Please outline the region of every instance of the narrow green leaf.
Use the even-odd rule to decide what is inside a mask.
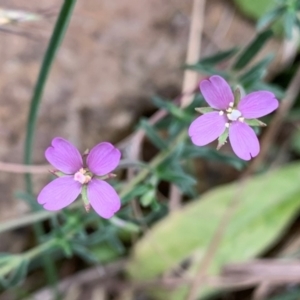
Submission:
[[[114,234],[110,235],[108,240],[108,244],[111,245],[114,250],[120,255],[124,254],[126,250],[123,244],[120,239],[115,232]]]
[[[170,101],[166,101],[157,96],[152,98],[153,103],[159,108],[165,109],[167,111],[173,116],[182,120],[191,121],[191,117],[182,109],[175,105],[171,102]]]
[[[246,165],[246,162],[232,155],[228,155],[209,147],[199,147],[192,145],[186,145],[183,153],[183,157],[189,158],[193,158],[199,157],[208,160],[216,161],[222,163],[227,164],[233,167],[238,170],[242,170]]]
[[[185,69],[188,69],[193,70],[197,72],[204,73],[211,75],[219,75],[226,79],[228,78],[228,76],[227,72],[223,71],[221,71],[212,66],[204,64],[197,64],[193,65],[187,65],[186,64]]]
[[[287,292],[284,293],[278,296],[273,297],[267,300],[299,300],[300,298],[300,289],[295,287],[289,287]]]
[[[99,263],[99,260],[96,255],[87,248],[79,244],[73,242],[72,247],[73,252],[85,261],[90,264],[95,264]]]
[[[198,107],[200,108],[195,108],[196,111],[203,114],[210,112],[216,111],[212,108],[210,107]]]
[[[29,262],[29,260],[25,258],[22,258],[22,260],[19,265],[17,269],[15,269],[14,273],[10,279],[10,286],[14,286],[17,285],[22,282],[25,278],[27,273]]]
[[[26,192],[20,191],[19,191],[15,193],[16,197],[24,201],[30,206],[33,211],[44,211],[43,207],[36,201],[36,197]]]
[[[106,242],[104,243],[99,244],[101,245],[97,245],[93,246],[90,250],[90,253],[96,258],[98,263],[100,262],[101,264],[109,262],[117,259],[120,255],[120,253],[112,246]],[[82,258],[84,258],[84,253],[82,253]],[[88,260],[89,258],[87,257],[86,259]],[[93,264],[95,263],[90,262]]]
[[[0,267],[5,264],[10,260],[14,258],[14,256],[10,254],[6,253],[0,253]]]
[[[300,131],[298,130],[294,132],[291,137],[291,146],[292,150],[296,152],[299,156],[300,152]]]
[[[288,39],[291,39],[293,34],[293,29],[296,24],[296,17],[297,19],[296,12],[294,10],[290,9],[285,13],[284,20],[284,26],[285,34]]]
[[[248,64],[256,55],[268,40],[273,36],[273,32],[270,30],[266,30],[257,35],[253,41],[246,48],[240,55],[237,60],[233,67],[236,70],[240,70],[247,66]]]
[[[256,126],[263,127],[267,126],[266,124],[261,121],[257,119],[245,119],[244,122],[249,125],[252,126]]]
[[[270,54],[267,56],[252,67],[243,74],[241,75],[240,80],[241,84],[244,85],[248,85],[260,80],[266,73],[266,69],[271,62],[274,58],[274,54]]]
[[[227,141],[229,135],[229,131],[227,127],[226,129],[222,135],[218,138],[218,141],[217,150],[221,150],[220,149]]]
[[[239,48],[235,47],[231,49],[225,51],[219,52],[211,56],[206,57],[202,59],[197,63],[194,65],[215,65],[229,59],[230,58],[236,54],[239,50]]]
[[[32,97],[31,99],[27,123],[26,134],[24,149],[24,163],[28,165],[32,164],[33,146],[38,114],[39,109],[43,93],[56,53],[59,48],[64,36],[70,20],[76,1],[77,0],[65,0],[61,7],[59,15],[57,20],[42,63]],[[54,285],[57,280],[56,270],[54,265],[48,256],[43,256],[42,259],[48,283]],[[33,194],[32,178],[30,174],[25,174],[26,190],[29,194]],[[43,234],[43,228],[40,223],[35,223],[33,226],[36,237],[38,241]]]
[[[241,99],[241,88],[240,86],[238,87],[234,90],[234,106],[236,107],[240,101]]]
[[[19,284],[25,279],[27,272],[29,263],[28,259],[26,259],[22,257],[20,257],[18,266],[16,267],[8,277],[4,278],[0,278],[0,285],[7,289],[15,286]]]
[[[162,139],[151,125],[144,119],[143,118],[140,122],[140,126],[144,129],[147,136],[150,140],[157,148],[162,150],[167,148],[167,146],[166,142]]]
[[[192,176],[188,174],[183,170],[179,168],[175,169],[171,169],[171,168],[168,169],[164,168],[163,170],[159,170],[158,173],[158,177],[163,180],[174,183],[176,185],[185,193],[189,193],[193,191],[192,188],[197,182]]]
[[[259,81],[256,81],[252,87],[253,90],[266,90],[271,92],[275,94],[275,95],[278,99],[282,99],[285,95],[285,93],[283,89],[279,86],[274,84],[266,83]]]
[[[138,197],[148,192],[152,187],[150,184],[141,184],[132,189],[132,191],[127,194],[126,197],[122,198],[122,204],[124,204],[128,202],[133,199],[133,198]]]
[[[31,101],[29,111],[26,134],[24,154],[24,164],[31,164],[32,162],[33,146],[34,136],[39,108],[41,101],[44,89],[56,54],[59,48],[64,37],[66,31],[68,27],[69,23],[76,1],[77,0],[65,0],[60,11],[59,15],[57,20],[48,46],[45,54],[35,87]],[[31,183],[31,178],[28,173],[26,177],[27,186],[27,190],[30,194],[32,192]]]
[[[63,251],[65,256],[69,258],[72,257],[73,253],[73,250],[69,241],[63,237],[57,239],[57,244]]]
[[[155,202],[156,196],[156,192],[153,188],[152,190],[150,190],[146,193],[140,198],[140,203],[141,201],[142,206],[146,207],[150,205],[154,200]]]
[[[283,6],[279,6],[271,10],[262,16],[259,20],[257,24],[257,29],[260,30],[264,29],[267,27],[271,26],[274,21],[277,21],[278,18],[281,17],[281,16],[285,10],[285,7]]]
[[[113,216],[113,217],[109,219],[109,222],[114,225],[118,228],[129,232],[138,233],[140,232],[140,230],[139,226],[132,222],[121,219],[115,216]],[[108,237],[109,239],[109,236]]]

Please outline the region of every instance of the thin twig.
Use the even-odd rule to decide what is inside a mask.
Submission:
[[[186,64],[194,64],[199,60],[200,56],[204,16],[205,0],[194,0],[193,4],[191,22],[189,40],[188,44],[187,53]],[[199,74],[197,72],[190,70],[185,70],[184,75],[182,88],[181,107],[183,108],[188,106],[192,102],[193,96],[192,91],[194,91],[196,86],[197,86]],[[172,212],[179,209],[181,205],[181,199],[182,195],[180,190],[177,186],[173,184],[170,188],[169,197],[170,201],[169,207]]]
[[[191,24],[190,31],[187,53],[186,64],[194,64],[200,59],[201,40],[204,20],[204,16],[205,0],[194,0],[193,5]],[[182,92],[185,96],[181,99],[181,107],[187,107],[191,102],[194,96],[186,94],[194,90],[197,85],[198,79],[198,75],[196,71],[186,70],[184,73]]]
[[[17,173],[21,173],[42,174],[49,173],[49,169],[52,167],[49,165],[27,165],[11,163],[0,162],[0,171],[4,172]]]

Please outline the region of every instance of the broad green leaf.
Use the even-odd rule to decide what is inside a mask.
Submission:
[[[245,49],[240,55],[237,60],[233,67],[236,70],[240,70],[247,66],[265,44],[273,35],[273,33],[271,30],[267,30],[258,34],[255,38]]]
[[[300,208],[300,162],[272,172],[254,177],[243,183],[239,182],[227,185],[214,189],[181,210],[170,215],[153,227],[150,233],[145,235],[135,246],[127,271],[134,280],[151,280],[179,266],[185,259],[190,259],[192,268],[198,265],[194,262],[201,260],[225,212],[231,207],[233,199],[239,198],[239,203],[231,218],[210,269],[210,274],[217,274],[225,264],[244,261],[257,256],[265,251],[275,244],[297,215]],[[176,290],[174,295],[158,299],[186,299],[181,297],[185,291],[181,290],[178,294]]]

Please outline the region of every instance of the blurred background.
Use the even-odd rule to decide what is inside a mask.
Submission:
[[[181,93],[193,4],[193,0],[150,0],[146,1],[136,0],[84,0],[77,3],[65,38],[56,58],[44,93],[39,115],[33,155],[35,164],[45,164],[44,151],[54,136],[62,136],[77,145],[82,152],[100,141],[120,142],[136,129],[140,117],[150,117],[157,109],[150,100],[153,95],[174,99]],[[62,1],[30,0],[1,0],[0,5],[0,161],[22,164],[23,160],[23,149],[28,111],[33,89],[46,48]],[[205,4],[200,58],[237,46],[243,48],[256,36],[256,20],[277,1],[267,0],[208,0]],[[253,64],[272,52],[275,56],[268,70],[267,79],[279,83],[285,88],[293,70],[293,58],[297,61],[299,37],[288,40],[283,39],[279,28],[274,38],[270,40],[255,58]],[[28,205],[15,196],[15,192],[24,188],[24,175],[0,171],[0,222],[17,218],[28,212]],[[240,176],[237,170],[227,166],[222,168],[215,162],[204,162],[197,171],[200,179],[199,188],[202,192],[213,186],[232,181]],[[67,299],[113,299],[128,300],[130,296],[120,293],[118,298],[109,298],[102,286],[98,286],[96,275],[92,272],[73,280],[79,280],[84,287],[79,291],[73,286]],[[26,228],[1,233],[0,252],[20,253],[31,247],[33,237]],[[77,257],[59,264],[60,278],[68,278],[86,267]],[[297,140],[293,145],[286,144],[284,160],[299,156]],[[49,180],[48,175],[34,175],[36,193]],[[221,299],[249,299],[247,293]],[[49,299],[49,293],[41,291],[35,299]],[[0,299],[13,299],[16,295],[4,292]],[[199,73],[199,80],[207,75]],[[115,288],[108,282],[108,290]],[[282,136],[290,135],[283,130]],[[88,285],[90,274],[92,284]],[[139,299],[149,299],[142,295]]]

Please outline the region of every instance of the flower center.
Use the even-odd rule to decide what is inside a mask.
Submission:
[[[73,178],[75,179],[73,180],[80,182],[82,184],[88,183],[91,179],[91,176],[87,174],[86,175],[87,171],[85,169],[81,168],[78,172],[75,173]]]
[[[238,120],[242,115],[240,111],[235,109],[234,108],[231,112],[227,113],[227,116],[229,120],[234,121]]]

